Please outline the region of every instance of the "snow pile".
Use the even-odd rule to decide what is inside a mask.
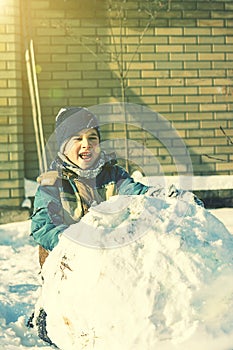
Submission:
[[[233,249],[233,238],[222,223],[206,210],[192,203],[188,204],[182,200],[170,199],[169,201],[143,196],[121,196],[110,200],[95,207],[78,223],[66,230],[59,243],[49,256],[42,271],[44,279],[41,296],[36,304],[37,312],[42,306],[47,314],[47,329],[50,339],[62,350],[92,349],[97,350],[150,350],[154,349],[165,350],[171,349],[230,350],[233,344],[233,287],[232,283],[233,269],[232,253]]]
[[[38,250],[33,241],[29,239],[30,225],[30,220],[23,222],[18,222],[0,225],[0,274],[1,278],[0,295],[0,345],[1,350],[16,350],[37,349],[43,347],[44,350],[51,349],[37,337],[36,330],[26,328],[26,323],[32,312],[35,304],[40,294],[40,287],[41,282],[39,274],[38,254]]]

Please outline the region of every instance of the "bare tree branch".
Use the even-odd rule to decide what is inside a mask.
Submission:
[[[225,131],[222,127],[221,125],[220,128],[220,129],[226,138],[229,144],[233,145],[233,142],[231,138],[227,135]]]
[[[211,159],[218,160],[223,162],[227,162],[228,161],[214,156],[212,156],[206,154],[201,155]]]

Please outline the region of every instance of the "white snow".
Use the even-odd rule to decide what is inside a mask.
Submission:
[[[0,225],[0,273],[1,277],[0,296],[0,342],[2,350],[52,349],[38,338],[35,329],[28,329],[25,325],[35,307],[44,306],[48,314],[48,331],[52,340],[64,350],[92,349],[97,350],[142,350],[187,350],[233,350],[233,330],[232,237],[227,231],[226,227],[233,233],[232,217],[233,209],[227,208],[208,210],[192,205],[183,214],[182,207],[171,202],[161,205],[161,200],[153,200],[139,196],[129,199],[123,207],[127,214],[123,225],[117,215],[121,207],[114,208],[111,202],[111,210],[114,217],[105,215],[102,221],[97,207],[84,218],[91,225],[95,222],[95,232],[100,232],[101,244],[112,244],[111,240],[104,240],[109,222],[115,230],[121,223],[125,238],[128,231],[124,227],[140,227],[138,238],[116,248],[102,249],[93,248],[96,242],[91,235],[86,243],[75,229],[75,225],[69,229],[72,234],[72,241],[63,235],[59,244],[48,258],[43,270],[45,281],[41,289],[41,276],[38,261],[38,248],[29,236],[30,228],[30,221]],[[170,232],[168,224],[171,218],[178,218],[179,225]],[[73,241],[81,237],[80,245]],[[148,229],[140,235],[142,227]],[[157,218],[155,223],[152,219],[152,215]],[[145,216],[144,222],[145,226],[140,223]],[[132,209],[127,212],[126,207]],[[109,237],[114,234],[108,232]]]
[[[214,190],[233,189],[233,175],[226,175],[218,176],[220,175],[204,176],[157,176],[143,177],[139,171],[135,171],[133,174],[134,181],[139,181],[145,184],[154,185],[160,185],[168,187],[173,184],[178,188],[182,188],[188,190]]]
[[[91,210],[80,223],[71,226],[64,233],[59,244],[47,260],[42,273],[45,280],[37,307],[43,307],[48,314],[47,325],[50,338],[63,350],[87,349],[104,350],[133,350],[162,348],[169,349],[197,348],[205,350],[208,342],[209,349],[230,350],[233,344],[233,312],[229,312],[233,307],[233,287],[232,283],[233,269],[232,253],[233,249],[233,238],[221,222],[204,209],[194,204],[187,205],[183,200],[172,199],[164,201],[160,199],[143,196],[121,196],[110,200]],[[112,213],[116,207],[117,217],[104,213],[109,207]],[[132,228],[135,233],[140,232],[136,240],[131,240]],[[87,237],[84,241],[84,229]],[[57,324],[61,326],[57,333]],[[120,213],[119,208],[122,208],[122,217]]]

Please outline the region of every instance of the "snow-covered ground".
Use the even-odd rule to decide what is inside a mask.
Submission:
[[[41,279],[40,270],[38,262],[38,248],[29,236],[30,228],[30,220],[25,222],[9,223],[4,225],[0,225],[0,273],[1,277],[0,296],[0,317],[1,321],[0,332],[0,342],[2,350],[52,349],[40,340],[39,340],[34,329],[29,329],[25,326],[27,321],[33,311],[41,292]],[[216,339],[215,346],[206,339],[205,347],[201,349],[196,338],[187,344],[190,350],[199,348],[202,350],[233,350],[233,336],[232,331],[226,332],[223,337]],[[209,211],[215,216],[220,219],[233,235],[233,208],[210,209]],[[230,280],[232,276],[227,280],[221,280],[213,286],[217,294],[216,303],[224,301],[223,308],[227,308],[227,300],[221,300],[221,291],[227,288],[232,284]],[[225,320],[225,329],[232,330],[232,317],[229,317],[229,325],[227,325]],[[160,343],[159,350],[171,349],[170,344],[164,343],[164,348]],[[195,315],[189,314],[187,315],[190,322],[196,322]],[[211,188],[219,188],[219,184],[215,185],[212,180]],[[62,331],[57,323],[57,334]],[[232,176],[227,188],[231,188],[232,180]],[[220,317],[222,316],[220,307],[217,311]],[[233,316],[233,310],[228,310],[229,315]],[[211,305],[206,306],[215,308],[216,305]],[[184,324],[183,332],[185,333],[186,329]],[[179,348],[174,345],[174,349],[181,349]],[[164,254],[169,253],[165,249]],[[154,350],[154,348],[148,349],[147,350]],[[207,182],[210,187],[210,181]],[[210,315],[210,309],[207,314]]]

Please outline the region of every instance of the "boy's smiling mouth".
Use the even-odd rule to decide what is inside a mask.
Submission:
[[[92,157],[92,153],[90,152],[83,152],[79,154],[79,157],[83,160],[90,160]]]

